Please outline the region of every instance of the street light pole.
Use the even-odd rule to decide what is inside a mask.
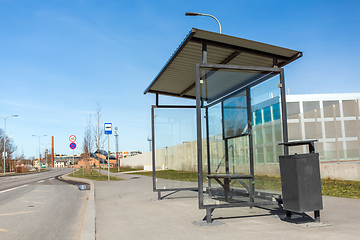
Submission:
[[[38,161],[39,165],[39,173],[41,169],[40,163],[41,159],[40,161],[41,157],[40,148],[40,139],[41,137],[46,136],[48,135],[33,135],[31,136],[38,137],[39,139],[39,163]]]
[[[48,158],[47,160],[48,154],[48,144],[45,143],[41,145],[44,145],[46,147],[44,155],[45,157],[45,166],[47,170],[48,162]]]
[[[115,144],[116,153],[115,155],[117,160],[118,168],[118,172],[120,172],[120,163],[118,151],[118,127],[115,127],[115,141],[116,139]]]
[[[222,34],[221,25],[219,21],[215,16],[208,14],[199,13],[195,12],[187,12],[186,11],[185,16],[207,16],[212,18],[216,20],[219,26],[220,30],[220,34]]]
[[[6,119],[9,117],[18,117],[18,115],[11,115],[4,117],[0,116],[0,117],[4,119],[4,147],[3,156],[4,160],[3,171],[4,169],[3,173],[5,176],[5,168],[6,152]]]
[[[148,136],[147,140],[149,143],[149,147],[150,153],[152,151],[151,147],[151,143],[152,139],[149,137]]]

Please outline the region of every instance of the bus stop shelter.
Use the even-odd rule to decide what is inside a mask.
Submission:
[[[278,204],[279,193],[256,187],[255,175],[264,172],[269,167],[277,169],[278,165],[278,155],[288,155],[287,146],[279,146],[278,143],[288,142],[287,129],[284,66],[301,57],[302,52],[254,41],[197,29],[192,29],[156,77],[146,89],[144,94],[151,93],[156,94],[156,103],[152,107],[152,148],[153,190],[157,192],[160,199],[162,192],[175,192],[185,190],[197,191],[199,208],[206,209],[206,221],[211,224],[211,213],[217,208],[223,208],[247,206],[258,206]],[[157,177],[158,172],[167,169],[197,172],[197,182],[162,180]],[[160,105],[159,95],[163,95],[194,100],[192,105]]]

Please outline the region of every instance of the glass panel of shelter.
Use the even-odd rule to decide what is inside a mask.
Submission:
[[[177,106],[159,107],[153,106],[153,123],[154,127],[153,131],[154,151],[155,149],[153,164],[155,166],[153,169],[155,178],[153,184],[154,191],[171,191],[191,189],[197,189],[197,179],[195,178],[195,182],[185,181],[173,180],[176,173],[174,170],[188,172],[192,173],[196,172],[197,166],[196,138],[195,111],[195,107],[183,106]],[[169,179],[163,179],[165,173]]]
[[[278,156],[283,154],[282,148],[276,144],[282,142],[282,133],[280,107],[279,75],[267,76],[266,81],[255,86],[237,89],[235,88],[250,79],[260,79],[269,74],[263,74],[258,71],[232,71],[220,69],[213,71],[201,71],[201,95],[205,111],[202,123],[202,131],[203,147],[208,150],[203,152],[203,170],[207,169],[207,181],[204,181],[203,189],[207,189],[203,199],[204,206],[213,206],[221,204],[233,204],[252,201],[254,174],[266,174],[267,166],[263,164],[271,164],[270,171],[274,172],[279,171]],[[217,100],[215,96],[226,96]],[[281,192],[272,192],[278,196]],[[257,185],[261,189],[264,185]]]

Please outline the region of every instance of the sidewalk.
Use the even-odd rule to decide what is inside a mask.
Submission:
[[[123,181],[95,182],[96,239],[100,240],[119,239],[144,239],[148,240],[155,239],[262,239],[345,239],[359,239],[360,231],[359,225],[360,221],[360,200],[330,197],[323,197],[324,208],[321,212],[321,221],[333,226],[316,228],[301,228],[279,219],[278,214],[283,212],[275,208],[242,208],[216,209],[213,214],[213,218],[218,219],[224,225],[216,226],[204,226],[200,227],[191,223],[195,221],[201,221],[205,214],[205,210],[198,210],[198,201],[196,197],[178,198],[173,198],[157,201],[157,193],[152,192],[152,178],[140,175],[118,174],[111,174],[128,179]],[[313,218],[313,213],[308,214]]]

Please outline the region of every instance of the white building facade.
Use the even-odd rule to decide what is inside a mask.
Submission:
[[[286,96],[288,121],[289,141],[314,139],[318,141],[315,145],[315,151],[320,153],[320,162],[354,162],[359,163],[360,150],[359,113],[359,105],[360,93],[335,94],[320,94],[290,95]],[[290,153],[299,153],[308,151],[303,147],[290,149]]]

